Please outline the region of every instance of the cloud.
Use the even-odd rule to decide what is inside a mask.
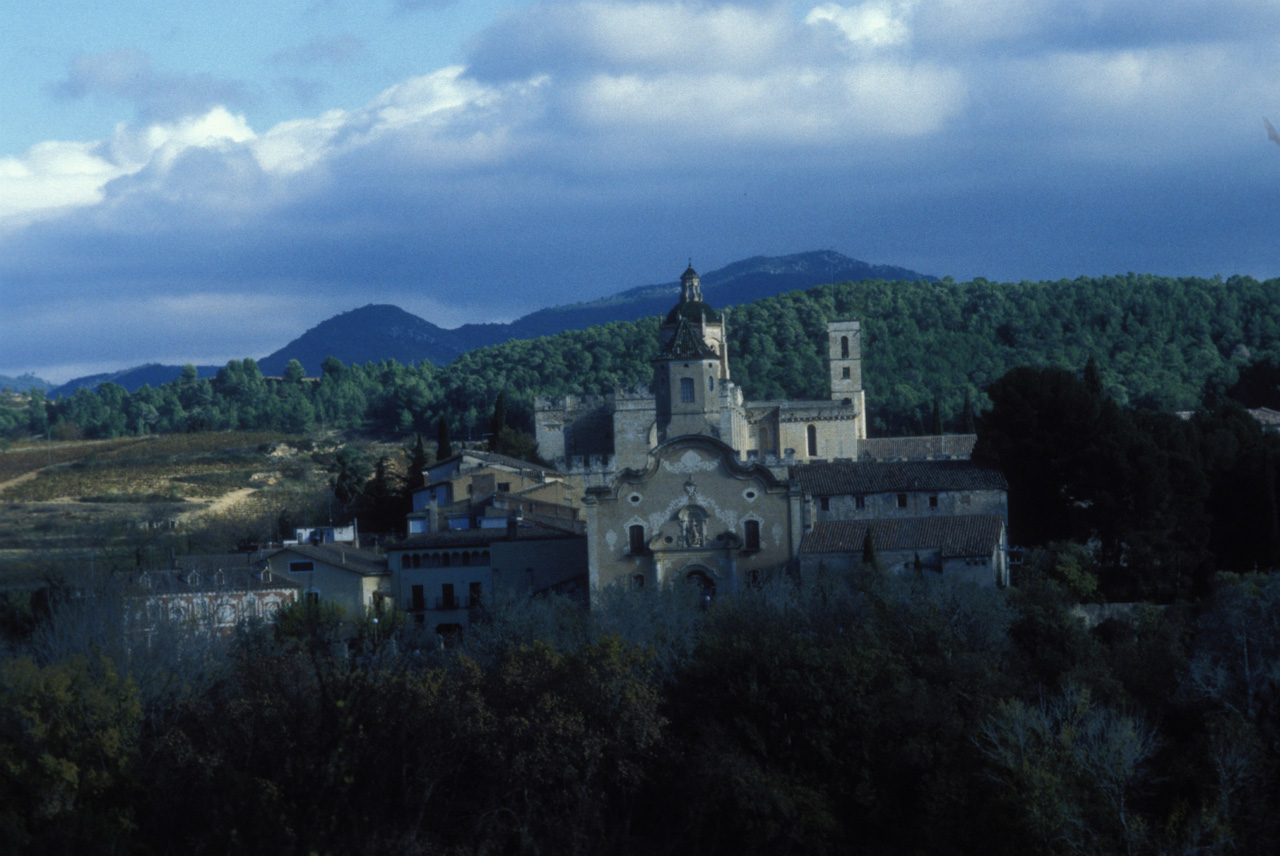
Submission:
[[[1273,273],[1280,263],[1270,226],[1280,217],[1280,166],[1258,128],[1258,116],[1280,112],[1280,59],[1272,49],[1278,4],[1248,1],[1141,0],[878,0],[809,3],[538,2],[507,13],[469,44],[466,63],[402,78],[354,109],[310,109],[286,121],[261,126],[233,99],[196,98],[164,115],[157,91],[203,78],[157,73],[141,53],[84,57],[64,82],[67,97],[126,97],[141,108],[104,140],[44,143],[0,162],[0,299],[5,300],[0,366],[54,365],[69,329],[92,330],[65,357],[77,365],[198,354],[261,355],[334,312],[369,302],[393,302],[446,326],[592,297],[677,274],[689,253],[710,267],[751,255],[827,247],[940,275],[1035,278],[1131,270],[1177,273]],[[281,54],[281,61],[316,69],[344,54],[338,42],[317,41]],[[1240,20],[1211,21],[1215,7]]]
[[[135,49],[122,49],[96,54],[79,54],[73,62],[66,77],[54,85],[53,92],[60,97],[75,100],[91,97],[119,98],[133,103],[143,121],[159,121],[175,119],[203,111],[215,106],[246,106],[253,100],[241,83],[219,80],[208,74],[185,75],[159,72],[153,69],[147,55]]]

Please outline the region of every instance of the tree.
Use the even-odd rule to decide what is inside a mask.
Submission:
[[[436,456],[437,460],[443,460],[447,458],[452,457],[453,453],[448,422],[446,416],[440,416],[437,426],[437,449]]]
[[[976,424],[974,412],[969,390],[966,386],[964,397],[961,421],[961,433],[966,434],[972,434],[976,433]]]
[[[507,428],[507,414],[506,389],[499,392],[495,402],[489,424],[489,431],[490,437],[489,446],[491,450],[496,451],[501,442],[500,437],[503,430]]]
[[[334,477],[330,481],[335,497],[345,506],[352,506],[363,493],[372,472],[367,456],[360,448],[350,444],[342,447],[336,454],[333,466]]]
[[[868,524],[862,548],[862,562],[864,566],[875,569],[879,568],[878,561],[877,550],[873,533],[872,527]]]
[[[409,495],[425,486],[425,472],[430,462],[421,434],[415,434],[415,439],[413,443],[405,452],[407,460],[406,466],[407,470],[404,482],[404,493]]]
[[[283,380],[287,383],[293,385],[299,384],[306,376],[305,369],[301,363],[296,359],[290,359],[285,368],[283,374]]]

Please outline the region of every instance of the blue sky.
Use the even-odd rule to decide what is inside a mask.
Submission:
[[[1280,123],[1280,5],[1272,0],[923,0],[696,2],[370,0],[298,2],[87,3],[51,0],[8,11],[0,44],[0,374],[35,373],[54,381],[149,361],[214,363],[268,353],[327,316],[371,302],[394,303],[442,326],[512,317],[545,305],[588,299],[677,276],[689,256],[704,271],[747,256],[832,248],[854,257],[962,279],[1052,279],[1133,271],[1172,275],[1280,275],[1280,147],[1267,139],[1262,117]]]

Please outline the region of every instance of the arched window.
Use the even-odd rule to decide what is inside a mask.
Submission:
[[[850,354],[849,347],[849,341],[847,336],[841,336],[841,358],[848,359]]]
[[[470,561],[470,554],[464,551],[461,556],[461,562],[462,566],[469,566],[471,562]]]
[[[755,551],[760,549],[760,521],[752,519],[748,519],[744,521],[744,549],[751,551]]]
[[[629,526],[629,551],[631,555],[643,555],[645,551],[645,541],[644,526],[639,524]]]
[[[441,567],[450,567],[450,555],[447,553],[443,553],[441,556]]]
[[[401,556],[400,565],[401,569],[409,569],[411,566],[411,558],[409,554],[402,554]]]
[[[412,554],[412,566],[414,569],[418,569],[422,567],[422,556],[419,554]]]
[[[808,453],[809,457],[817,457],[818,453],[817,431],[815,425],[811,424],[807,426],[807,437]]]
[[[482,564],[486,565],[490,564],[491,558],[489,551],[485,550],[486,551],[482,551],[480,556]]]
[[[693,379],[685,377],[680,379],[680,397],[682,402],[690,403],[695,401],[695,393]]]
[[[714,391],[715,386],[714,385],[714,376],[708,376],[708,387],[709,391]]]

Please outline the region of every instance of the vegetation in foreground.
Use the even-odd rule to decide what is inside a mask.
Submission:
[[[333,612],[296,607],[275,629],[247,624],[225,641],[170,627],[145,644],[124,637],[113,597],[62,599],[2,615],[7,649],[0,666],[0,832],[8,853],[111,852],[332,853],[1072,853],[1273,852],[1278,842],[1280,734],[1280,577],[1219,577],[1200,605],[1162,609],[1147,606],[1088,630],[1064,586],[1031,570],[1020,588],[1005,592],[855,570],[804,582],[781,579],[700,610],[691,591],[620,593],[590,616],[556,599],[497,601],[457,648],[446,649],[411,625],[346,621]]]

